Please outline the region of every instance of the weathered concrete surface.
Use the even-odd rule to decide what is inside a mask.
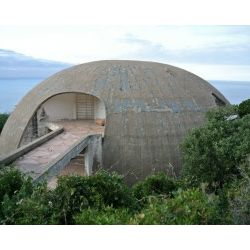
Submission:
[[[182,69],[159,63],[134,61],[99,61],[80,65],[67,69],[56,74],[44,81],[27,94],[18,105],[8,120],[2,132],[0,140],[0,154],[5,154],[17,148],[27,125],[32,116],[41,104],[51,97],[58,94],[72,92],[89,94],[97,97],[104,102],[106,109],[106,120],[105,135],[103,147],[103,163],[105,168],[114,170],[125,175],[129,183],[133,182],[156,170],[167,171],[169,165],[173,166],[176,174],[178,174],[181,166],[179,144],[189,129],[201,125],[204,118],[204,112],[209,109],[217,107],[218,103],[229,103],[224,96],[207,82],[195,75]]]
[[[61,134],[24,155],[14,162],[13,165],[24,173],[30,175],[34,179],[36,179],[45,173],[50,168],[53,161],[57,161],[57,159],[60,155],[64,155],[69,149],[71,147],[80,139],[82,140],[90,135],[94,134],[98,134],[102,135],[104,127],[98,126],[92,121],[63,121],[58,123],[58,125],[64,128],[64,132]]]

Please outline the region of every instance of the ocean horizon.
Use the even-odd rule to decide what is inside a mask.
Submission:
[[[22,98],[33,88],[42,81],[46,79],[42,78],[30,78],[0,78],[0,113],[9,113],[13,111],[15,107]],[[206,80],[216,88],[228,99],[231,104],[238,104],[243,101],[250,98],[250,81],[236,81],[214,80]]]

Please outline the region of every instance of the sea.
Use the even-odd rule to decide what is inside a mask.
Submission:
[[[9,113],[13,111],[15,107],[25,94],[26,94],[35,86],[45,79],[39,78],[0,78],[0,113]],[[207,81],[216,88],[229,100],[231,104],[238,104],[243,101],[250,98],[250,81],[227,81],[211,80]]]

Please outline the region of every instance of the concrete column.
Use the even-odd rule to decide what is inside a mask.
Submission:
[[[86,149],[85,156],[85,171],[87,176],[91,175],[94,172],[99,168],[102,167],[102,136],[100,135],[94,135],[96,136],[92,136],[88,145]]]

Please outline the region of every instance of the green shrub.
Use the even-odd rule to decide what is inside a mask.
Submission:
[[[0,115],[0,135],[1,133],[1,132],[9,116],[9,114],[5,113],[1,114]]]
[[[26,177],[17,170],[11,167],[6,167],[0,170],[0,218],[1,224],[15,224],[17,216],[16,215],[16,210],[20,203],[25,197],[29,197],[32,194],[33,190],[31,179]]]
[[[109,206],[111,206],[115,208],[124,207],[133,207],[135,201],[132,197],[131,195],[131,191],[125,183],[124,180],[123,176],[119,175],[118,174],[114,172],[110,173],[106,171],[102,170],[97,173],[97,174],[93,175],[88,178],[89,184],[93,187],[95,187],[96,191],[101,195],[104,205]]]
[[[4,219],[2,220],[2,224],[32,225],[47,224],[57,224],[58,222],[57,220],[53,220],[54,218],[54,214],[53,205],[51,201],[51,196],[50,192],[47,188],[47,184],[39,185],[34,187],[33,191],[31,195],[21,194],[21,192],[10,198],[7,195],[3,201],[3,209]]]
[[[46,216],[46,211],[49,207],[43,204],[31,197],[32,198],[28,198],[21,200],[19,206],[13,211],[11,212],[15,212],[15,216],[14,221],[10,224],[23,225],[39,225],[50,224],[47,219]]]
[[[81,177],[77,176],[69,177],[61,177],[55,190],[49,190],[46,183],[33,186],[30,178],[24,176],[19,171],[12,168],[5,168],[0,171],[0,189],[1,193],[0,212],[0,224],[7,224],[108,224],[112,225],[129,224],[250,224],[250,217],[249,213],[250,209],[249,191],[250,187],[250,172],[249,159],[246,164],[242,164],[239,170],[241,174],[241,178],[225,184],[216,194],[205,194],[205,185],[200,188],[187,188],[184,184],[183,180],[177,181],[169,179],[165,174],[161,173],[148,177],[143,181],[135,185],[132,190],[125,185],[121,176],[114,173],[110,174],[104,171],[100,171],[95,175],[88,177]]]
[[[232,184],[228,190],[228,197],[229,207],[232,219],[232,223],[237,225],[240,224],[244,224],[249,225],[250,223],[250,156],[248,160],[245,164],[242,164],[241,169],[243,178],[232,183]]]
[[[90,206],[100,206],[102,203],[102,199],[100,195],[96,192],[95,187],[91,187],[88,182],[87,178],[78,176],[63,176],[58,179],[58,184],[56,188],[53,193],[52,202],[55,205],[54,210],[55,218],[58,222],[58,224],[73,224],[73,215],[80,212],[81,210]]]
[[[133,186],[133,194],[136,199],[139,200],[143,203],[145,203],[147,199],[147,197],[152,196],[162,195],[165,196],[170,196],[173,191],[177,189],[177,185],[175,181],[162,172],[160,172],[153,175],[151,175],[147,177],[143,181],[139,182]]]
[[[105,171],[100,171],[94,175],[87,177],[74,176],[72,177],[63,177],[59,178],[58,185],[54,192],[54,202],[57,206],[55,209],[56,213],[58,216],[59,223],[66,224],[72,224],[74,215],[87,208],[94,208],[98,209],[104,206],[111,206],[115,208],[128,207],[126,208],[132,209],[135,205],[135,201],[133,198],[129,189],[125,184],[123,180],[123,177],[115,173],[109,173]]]
[[[232,218],[233,224],[245,224],[249,225],[250,223],[250,180],[242,179],[233,185],[229,192],[229,204],[230,211]]]
[[[208,121],[203,127],[195,129],[186,137],[182,145],[182,154],[183,158],[182,177],[192,186],[198,186],[202,183],[208,183],[208,188],[213,191],[223,187],[224,183],[229,183],[239,176],[240,178],[239,165],[246,159],[247,155],[250,151],[250,114],[243,117],[244,118],[229,121],[225,119],[226,108],[221,111],[219,110],[212,112],[210,112]],[[232,111],[232,107],[228,107],[229,111],[227,114],[228,116]]]
[[[31,179],[24,176],[21,172],[16,169],[12,167],[3,167],[0,171],[0,203],[6,195],[10,197],[10,198],[14,195],[18,193],[22,188],[23,191],[23,189],[30,194],[32,191],[32,186]]]
[[[190,189],[185,191],[179,190],[176,194],[174,198],[162,199],[156,198],[152,199],[149,205],[133,218],[135,219],[131,223],[138,224],[146,224],[150,225],[155,224],[161,224],[170,225],[177,224],[184,225],[189,224],[193,225],[200,224],[216,224],[220,223],[219,213],[217,212],[218,208],[218,201],[215,195],[211,195],[209,196],[198,189]]]
[[[112,207],[105,207],[101,209],[91,208],[85,209],[79,214],[74,217],[75,223],[75,224],[80,225],[122,225],[129,224],[129,223],[131,216],[128,209],[124,208],[121,208],[115,209]]]
[[[240,117],[242,117],[246,115],[250,114],[250,99],[248,99],[239,104],[238,112]]]
[[[213,122],[217,123],[219,121],[225,121],[226,118],[232,115],[238,114],[238,105],[229,105],[224,107],[216,108],[212,109],[206,112],[205,116],[206,118],[206,122],[209,123]]]

